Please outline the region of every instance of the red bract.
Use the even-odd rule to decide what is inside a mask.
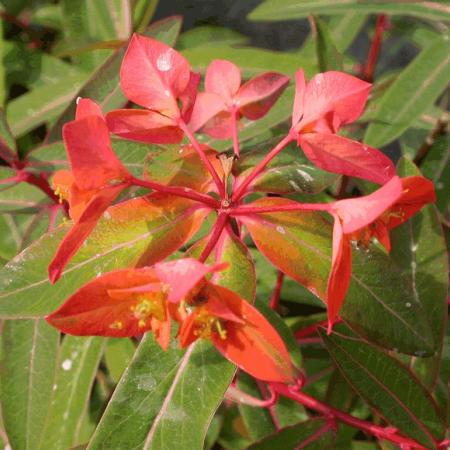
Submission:
[[[284,343],[277,333],[261,313],[235,293],[225,288],[208,282],[198,293],[190,299],[190,304],[198,307],[183,321],[180,330],[180,342],[183,347],[188,345],[199,338],[209,339],[225,357],[256,378],[268,381],[293,382],[293,371],[288,353]]]
[[[208,67],[205,78],[205,92],[199,94],[194,107],[190,124],[193,130],[201,129],[201,131],[213,137],[222,139],[229,138],[232,134],[232,127],[233,113],[238,117],[243,116],[251,120],[261,119],[271,108],[286,87],[290,78],[275,72],[266,72],[251,79],[241,86],[241,76],[239,68],[229,61],[223,60],[214,60]]]
[[[329,333],[343,303],[350,283],[352,250],[350,241],[355,240],[367,244],[372,237],[376,237],[389,252],[390,248],[389,231],[401,224],[421,209],[424,205],[435,201],[435,194],[432,182],[422,177],[415,176],[401,179],[397,175],[382,187],[370,195],[363,197],[338,201],[330,205],[330,211],[334,216],[332,269],[329,277],[327,291],[327,301],[329,325],[328,329]]]
[[[208,266],[192,259],[182,259],[175,261],[157,264],[153,267],[113,271],[97,278],[84,285],[59,308],[45,318],[48,322],[65,333],[77,335],[94,335],[118,337],[134,336],[151,330],[163,349],[167,349],[170,341],[171,318],[181,322],[180,343],[183,347],[200,338],[210,339],[217,348],[230,360],[251,374],[263,380],[286,382],[294,381],[289,355],[283,342],[274,329],[257,310],[232,291],[208,282],[203,278],[209,273],[222,269],[224,265]]]
[[[103,213],[124,189],[129,186],[130,175],[125,168],[117,158],[112,149],[108,129],[98,105],[87,99],[81,99],[77,104],[76,120],[66,124],[63,129],[63,136],[70,164],[71,171],[58,171],[53,178],[53,184],[57,193],[69,203],[69,212],[74,224],[62,241],[54,258],[49,266],[49,279],[54,283],[60,276],[62,271],[69,260],[79,248],[90,233]]]
[[[296,90],[291,131],[296,137],[307,158],[320,168],[332,172],[366,179],[382,185],[395,175],[395,169],[392,161],[378,150],[361,143],[336,135],[341,126],[355,121],[363,111],[370,89],[370,84],[348,74],[333,71],[317,74],[307,84],[302,69],[296,73]]]
[[[123,91],[129,100],[147,109],[144,110],[125,109],[113,111],[107,114],[106,119],[111,132],[123,137],[133,140],[155,143],[176,143],[181,141],[183,137],[183,132],[179,127],[179,120],[189,121],[195,100],[200,76],[190,71],[189,64],[181,54],[165,44],[153,39],[135,33],[130,42],[121,66],[120,81]],[[178,102],[182,105],[180,110]]]

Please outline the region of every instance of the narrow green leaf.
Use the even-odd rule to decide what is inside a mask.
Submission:
[[[275,70],[288,75],[293,75],[302,66],[308,76],[312,75],[315,71],[315,67],[310,60],[300,58],[297,54],[273,51],[250,47],[241,47],[237,48],[229,44],[220,43],[213,45],[205,45],[183,50],[183,54],[195,69],[204,72],[213,59],[227,59],[240,67],[244,77],[250,77],[258,74],[264,71],[271,71]]]
[[[448,34],[435,40],[431,45],[423,50],[400,74],[392,84],[384,93],[365,135],[364,140],[367,144],[376,147],[384,146],[399,136],[428,108],[432,105],[447,85],[450,68],[450,42]]]
[[[7,162],[11,162],[16,155],[17,150],[16,145],[15,139],[9,126],[6,120],[5,114],[3,109],[0,109],[0,158],[4,159]]]
[[[314,22],[316,26],[317,35],[316,36],[316,51],[319,69],[320,72],[323,72],[333,70],[343,70],[342,56],[336,48],[331,31],[325,21],[324,21],[318,17],[314,17]]]
[[[418,16],[416,17],[439,20],[450,20],[450,8],[444,3],[437,1],[417,2],[416,0],[392,1],[354,0],[266,0],[249,14],[248,19],[258,21],[268,21],[291,20],[306,17],[311,14],[323,14],[327,15],[342,14],[350,12],[357,12],[362,14],[375,13],[386,13],[392,15],[397,15],[395,14]]]
[[[87,78],[86,74],[77,74],[56,83],[42,86],[35,89],[9,102],[7,109],[7,117],[14,135],[20,136],[45,122],[55,118],[68,105]]]
[[[117,51],[100,66],[86,83],[76,93],[72,98],[80,96],[89,98],[97,102],[105,113],[113,109],[123,107],[127,101],[122,93],[119,82],[119,74],[120,68],[125,51],[125,47]],[[173,46],[181,28],[181,18],[177,16],[173,16],[155,23],[150,26],[144,34],[166,43]],[[49,131],[46,141],[50,143],[61,140],[61,131],[64,124],[74,118],[76,105],[73,101],[64,111],[55,124]]]
[[[39,449],[43,434],[43,429],[46,419],[49,415],[50,402],[54,380],[59,340],[59,332],[41,320],[6,321],[4,325],[2,342],[3,348],[2,371],[2,410],[6,432],[9,438],[11,447],[15,449]]]
[[[212,25],[201,25],[182,33],[177,43],[177,49],[181,50],[190,49],[199,46],[205,45],[205,43],[216,45],[217,44],[243,44],[249,41],[247,37],[231,29]]]
[[[333,434],[330,430],[314,439],[314,437],[319,430],[326,426],[326,421],[320,418],[314,418],[289,427],[284,428],[260,441],[255,443],[248,447],[248,450],[271,450],[275,449],[292,450],[300,448],[310,450],[323,450],[329,448],[333,438]],[[306,445],[301,444],[310,439]]]
[[[203,441],[210,421],[234,372],[234,367],[225,360],[206,342],[196,342],[184,352],[178,349],[175,340],[167,351],[163,351],[154,340],[153,336],[148,332],[140,345],[130,366],[119,383],[88,447],[89,450],[106,449],[113,448],[118,450],[141,449],[159,449],[164,447],[164,442],[170,442],[171,447],[179,449],[195,450],[203,448]]]
[[[443,420],[438,413],[434,400],[416,378],[396,359],[391,357],[375,347],[359,339],[344,326],[337,326],[335,332],[329,336],[321,330],[321,336],[337,367],[359,395],[391,424],[407,435],[420,442],[428,448],[435,448],[435,441],[443,438],[444,428]]]
[[[132,359],[136,349],[135,345],[131,339],[121,338],[112,338],[108,340],[105,350],[105,361],[109,374],[115,383],[117,383]]]
[[[59,355],[57,372],[53,387],[53,393],[50,410],[41,447],[42,450],[56,450],[67,449],[83,442],[78,442],[78,437],[84,416],[87,412],[91,390],[105,343],[105,339],[97,337],[78,337],[66,335],[63,340]]]
[[[198,229],[205,215],[203,211],[190,211],[193,202],[175,197],[143,197],[124,202],[111,208],[98,223],[93,232],[68,265],[57,285],[50,285],[47,274],[47,267],[68,227],[62,226],[52,233],[45,235],[0,270],[0,317],[11,318],[39,317],[50,312],[84,283],[102,273],[116,269],[138,265],[151,264],[171,254],[186,242]]]

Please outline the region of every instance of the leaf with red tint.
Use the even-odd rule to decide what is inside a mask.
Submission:
[[[126,184],[121,184],[109,187],[102,189],[89,201],[85,207],[83,206],[83,211],[79,217],[77,217],[75,222],[62,241],[55,255],[48,268],[49,278],[52,283],[56,282],[67,264],[72,257],[82,245],[86,239],[95,227],[100,218],[106,210],[117,197],[127,186]]]
[[[135,33],[131,39],[122,63],[120,74],[120,83],[125,94],[132,102],[175,119],[179,117],[179,111],[177,99],[185,90],[188,86],[191,76],[188,62],[183,56],[172,48],[158,41]]]
[[[167,300],[170,302],[177,303],[184,299],[194,287],[203,280],[207,274],[224,269],[226,265],[220,265],[208,266],[192,258],[183,258],[183,259],[167,262],[157,263],[155,266],[155,271],[159,279],[170,287]]]
[[[322,169],[327,171],[365,179],[380,184],[384,184],[395,175],[395,167],[392,161],[380,151],[361,143],[334,134],[314,133],[305,133],[298,136],[298,142],[308,159]]]
[[[240,107],[240,112],[247,118],[251,120],[256,120],[265,116],[277,100],[289,83],[289,77],[275,72],[266,72],[255,77],[243,84],[239,90],[237,98],[237,102]]]
[[[154,111],[130,109],[123,109],[109,112],[106,116],[106,120],[110,131],[118,136],[135,141],[151,143],[180,143],[183,137],[183,132],[178,126],[174,125],[173,119],[160,114]]]
[[[306,85],[302,69],[296,73],[296,93],[293,118],[293,127],[297,132],[308,131],[321,131],[315,128],[315,122],[321,119],[326,119],[331,132],[335,132],[343,125],[354,122],[361,114],[365,106],[371,88],[371,84],[342,72],[332,71],[316,74]]]
[[[46,319],[49,323],[65,333],[76,335],[93,335],[117,337],[133,336],[154,329],[163,346],[167,348],[170,336],[170,317],[166,306],[165,297],[161,290],[157,291],[143,291],[135,292],[130,288],[143,286],[159,281],[153,269],[148,268],[113,271],[94,279],[83,286],[55,311],[48,315]],[[116,295],[115,291],[126,291],[121,295]]]
[[[209,172],[203,163],[192,145],[178,145],[152,146],[145,161],[144,172],[145,177],[159,183],[172,186],[181,186],[202,192],[215,191],[215,185]],[[217,157],[217,152],[205,145],[201,145],[202,149],[221,178],[223,175],[223,169]]]
[[[200,337],[210,339],[216,347],[225,357],[256,378],[267,381],[293,382],[293,371],[289,355],[284,343],[272,326],[258,310],[235,293],[226,288],[208,283],[198,295],[207,302],[201,304],[184,321],[180,330],[180,341],[183,346],[187,345]]]
[[[350,284],[352,269],[352,252],[349,240],[344,236],[340,220],[336,217],[333,230],[333,243],[332,266],[328,280],[327,291],[327,304],[328,326],[328,333],[331,333],[332,327],[335,321],[346,296]]]
[[[194,131],[201,129],[202,132],[215,138],[222,139],[229,138],[233,134],[232,121],[233,114],[238,118],[242,115],[251,120],[257,120],[266,115],[287,86],[290,77],[274,72],[266,72],[251,79],[241,86],[241,76],[239,68],[229,61],[223,60],[214,60],[208,67],[205,79],[205,92],[198,95],[192,114],[190,125]]]
[[[272,264],[298,282],[306,287],[314,294],[322,299],[326,299],[326,283],[330,269],[331,255],[331,225],[321,213],[313,211],[288,212],[265,213],[238,217],[246,226],[253,240],[260,251]],[[254,207],[262,207],[297,204],[293,200],[279,198],[264,198],[251,203]]]

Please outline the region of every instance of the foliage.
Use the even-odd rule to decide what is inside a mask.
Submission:
[[[225,28],[204,25],[182,32],[182,17],[151,20],[159,3],[153,0],[3,1],[0,77],[0,226],[1,413],[0,436],[5,449],[111,449],[373,449],[380,448],[443,449],[448,447],[449,361],[447,314],[448,269],[445,234],[448,229],[448,76],[450,68],[449,8],[443,1],[403,2],[265,0],[249,13],[248,20],[266,22],[307,18],[312,31],[300,48],[284,52],[252,47],[245,36]],[[413,46],[417,54],[404,68],[383,67],[380,57],[395,57],[399,49],[391,41]],[[366,61],[357,61],[349,47],[363,36],[370,38]]]

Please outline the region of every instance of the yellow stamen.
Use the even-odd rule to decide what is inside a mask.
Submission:
[[[123,322],[121,321],[114,321],[114,322],[110,324],[109,328],[113,329],[117,329],[119,330],[123,329]]]

